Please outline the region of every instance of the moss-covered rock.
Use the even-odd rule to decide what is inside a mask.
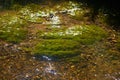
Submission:
[[[49,32],[44,32],[39,34],[38,36],[44,39],[71,39],[79,42],[83,44],[91,44],[104,38],[107,36],[107,32],[100,27],[95,25],[75,25],[75,26],[67,28],[66,30],[62,30]]]
[[[79,49],[80,47],[78,46],[80,46],[78,42],[71,40],[57,39],[52,39],[48,40],[44,40],[36,45],[34,51],[35,54],[46,55],[52,56],[63,57],[74,55],[78,54],[81,50]]]
[[[9,15],[5,15],[1,17],[0,18],[0,39],[7,40],[5,41],[17,43],[23,40],[24,39],[25,39],[27,31],[25,28],[25,26],[28,24],[26,23],[22,20],[17,17],[16,15],[11,15],[13,16]]]
[[[81,46],[84,45],[91,45],[103,39],[107,36],[107,32],[100,27],[95,25],[75,25],[77,26],[70,27],[66,29],[58,30],[52,30],[48,32],[41,32],[41,30],[39,34],[38,35],[40,39],[41,37],[42,41],[35,45],[33,52],[33,54],[45,55],[52,56],[56,56],[60,58],[63,57],[73,56],[74,54],[74,56],[81,53]]]

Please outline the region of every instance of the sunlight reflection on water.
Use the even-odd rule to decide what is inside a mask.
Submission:
[[[45,74],[48,73],[55,75],[57,75],[57,72],[55,68],[54,64],[53,64],[50,62],[52,59],[46,56],[41,56],[48,61],[48,64],[45,68],[44,72]]]

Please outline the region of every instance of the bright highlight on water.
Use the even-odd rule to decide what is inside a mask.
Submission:
[[[46,74],[49,73],[55,75],[57,75],[57,73],[55,69],[55,66],[49,61],[53,60],[47,56],[42,56],[44,60],[45,58],[48,62],[47,68],[46,66],[44,73]]]

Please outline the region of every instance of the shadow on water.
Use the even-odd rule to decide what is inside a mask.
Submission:
[[[57,61],[57,58],[52,57],[52,56],[40,55],[35,55],[34,54],[33,59],[40,61]]]
[[[62,55],[53,55],[55,56],[49,55],[41,55],[37,54],[33,55],[33,59],[37,60],[38,61],[50,61],[57,62],[61,61],[65,62],[67,59],[78,58],[80,56],[80,52],[78,52],[78,53],[66,55],[60,56]],[[77,62],[78,62],[78,61],[77,60]]]

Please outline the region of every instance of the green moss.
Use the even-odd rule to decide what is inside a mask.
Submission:
[[[46,39],[71,39],[79,42],[83,44],[92,44],[97,41],[99,41],[107,36],[107,32],[101,28],[95,25],[77,25],[72,27],[71,27],[65,30],[59,31],[45,32],[41,34],[41,33],[37,35],[41,38]]]
[[[35,46],[34,53],[37,54],[44,55],[42,54],[52,56],[57,56],[58,57],[59,56],[64,57],[73,55],[78,54],[79,54],[80,50],[79,51],[79,46],[80,46],[78,42],[71,40],[56,39],[53,39],[49,40],[45,40],[39,43]]]
[[[84,20],[85,16],[88,12],[88,10],[82,9],[80,10],[78,10],[73,13],[75,14],[70,16],[70,17],[77,20]]]
[[[103,39],[107,36],[107,32],[101,28],[95,25],[85,25],[79,26],[81,25],[75,25],[77,26],[67,28],[67,29],[54,30],[54,28],[52,31],[52,29],[48,32],[42,32],[38,33],[39,38],[42,38],[42,41],[35,45],[35,47],[33,51],[34,54],[45,55],[53,56],[57,56],[57,57],[59,56],[60,58],[64,56],[65,57],[76,55],[81,53],[81,49],[80,49],[82,45],[91,45]]]
[[[15,16],[8,15],[4,15],[6,16],[0,17],[1,21],[0,19],[0,32],[1,36],[0,34],[0,39],[7,40],[5,41],[17,43],[23,40],[24,39],[25,39],[27,31],[24,26],[25,26],[28,24],[24,22],[16,16],[14,15]]]

